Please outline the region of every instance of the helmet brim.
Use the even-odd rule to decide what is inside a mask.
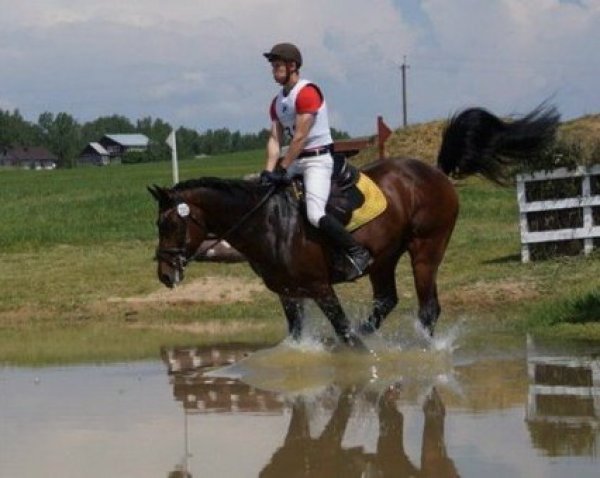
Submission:
[[[265,52],[267,53],[263,53],[263,56],[270,62],[280,59],[282,58],[278,55],[274,54],[270,52]]]

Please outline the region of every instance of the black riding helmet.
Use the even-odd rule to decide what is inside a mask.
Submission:
[[[294,61],[296,64],[297,69],[300,69],[302,62],[302,56],[299,49],[295,45],[291,43],[280,43],[275,45],[274,45],[270,51],[263,54],[269,62],[276,60],[282,60],[288,62]]]

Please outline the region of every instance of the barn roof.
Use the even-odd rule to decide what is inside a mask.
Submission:
[[[94,150],[96,152],[101,155],[109,155],[108,151],[100,144],[97,142],[90,142],[88,146]]]
[[[147,136],[143,134],[106,134],[105,137],[125,147],[148,147],[149,140]]]
[[[3,157],[9,158],[18,161],[56,161],[58,157],[43,147],[17,147],[3,151]]]

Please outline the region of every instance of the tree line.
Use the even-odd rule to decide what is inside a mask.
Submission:
[[[18,109],[11,111],[0,109],[0,149],[4,150],[16,147],[26,147],[43,146],[57,156],[59,167],[75,167],[77,158],[88,143],[97,141],[106,134],[119,134],[140,133],[145,135],[151,140],[147,153],[125,155],[123,162],[161,161],[170,159],[170,152],[165,140],[172,130],[172,125],[159,118],[145,117],[132,122],[127,117],[120,115],[103,116],[82,124],[69,114],[64,112],[56,114],[45,112],[39,115],[36,123],[25,120]],[[182,158],[204,155],[210,155],[264,148],[271,131],[265,128],[256,133],[242,133],[238,131],[231,131],[227,128],[209,129],[201,133],[191,128],[179,127],[176,132],[178,155]],[[348,133],[332,129],[333,136],[337,139],[348,138]]]

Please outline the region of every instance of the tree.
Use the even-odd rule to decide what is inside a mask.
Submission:
[[[127,118],[117,114],[109,116],[103,116],[84,124],[81,129],[81,134],[84,144],[98,140],[107,134],[122,134],[135,133],[136,129],[132,122]]]
[[[219,154],[226,153],[231,151],[231,135],[230,131],[226,128],[221,128],[213,131],[212,137],[214,153]]]
[[[168,145],[166,145],[165,141],[172,129],[171,125],[159,118],[146,117],[141,119],[137,120],[136,126],[136,130],[138,133],[145,134],[150,140],[150,142],[147,154],[148,161],[156,161],[167,160],[170,156],[170,151]]]
[[[0,148],[6,149],[19,146],[44,146],[58,156],[60,167],[71,167],[75,165],[76,156],[88,143],[97,141],[107,134],[119,134],[138,133],[145,134],[150,140],[148,152],[123,158],[124,162],[160,161],[169,159],[170,153],[165,141],[172,129],[171,125],[160,118],[144,117],[133,123],[127,117],[117,114],[102,116],[81,125],[68,113],[61,112],[55,115],[49,112],[41,113],[36,124],[26,121],[16,109],[12,112],[0,109]],[[231,132],[228,128],[209,129],[202,134],[193,129],[181,127],[177,130],[177,146],[180,157],[190,157],[202,154],[218,154],[264,148],[271,131],[265,128],[256,133],[242,133],[238,131]],[[332,129],[332,135],[334,139],[349,137],[347,133]]]
[[[349,139],[350,137],[350,135],[346,132],[338,130],[334,128],[331,128],[331,134],[333,139]]]
[[[181,158],[191,157],[200,154],[200,139],[198,134],[195,130],[183,127],[179,127],[176,132],[177,148],[179,154]]]
[[[62,112],[55,117],[51,112],[43,112],[38,119],[38,125],[42,135],[43,142],[58,158],[58,166],[69,168],[75,166],[75,160],[77,154],[81,148],[81,127],[73,117],[66,113]]]
[[[36,146],[41,144],[41,135],[39,129],[25,120],[21,115],[17,108],[13,112],[5,111],[0,109],[0,148],[10,148],[20,146]]]
[[[153,119],[150,117],[146,117],[137,120],[136,128],[135,128],[138,133],[145,134],[149,138],[157,142],[163,142],[170,133],[172,129],[171,125],[159,118]]]

